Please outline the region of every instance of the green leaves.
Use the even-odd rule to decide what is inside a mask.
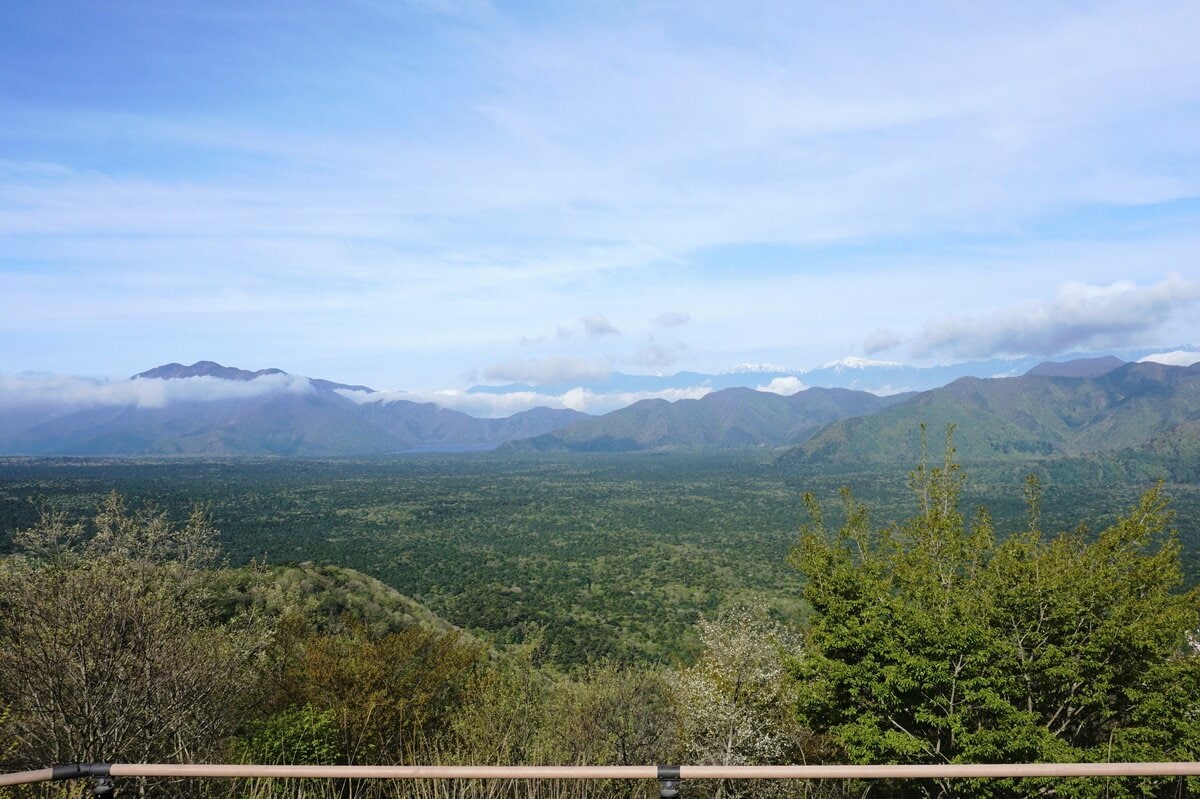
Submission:
[[[852,761],[903,763],[1178,759],[1195,757],[1200,745],[1196,721],[1200,661],[1187,646],[1188,634],[1200,627],[1196,593],[1180,594],[1179,546],[1168,531],[1170,515],[1160,488],[1150,489],[1126,515],[1092,540],[1080,531],[1045,539],[1039,530],[1037,482],[1027,483],[1030,527],[998,543],[984,511],[967,527],[957,504],[963,477],[954,461],[950,429],[943,466],[930,469],[923,462],[909,477],[918,505],[917,514],[900,526],[872,533],[864,510],[844,494],[846,525],[832,534],[822,527],[820,508],[813,503],[813,520],[790,559],[809,578],[804,593],[814,611],[805,651],[793,659],[792,672],[802,685],[796,711],[803,722],[836,738]]]

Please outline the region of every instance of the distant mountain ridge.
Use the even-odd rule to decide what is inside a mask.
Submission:
[[[957,447],[966,458],[1072,456],[1136,446],[1170,447],[1169,430],[1192,436],[1200,419],[1200,364],[1177,366],[1149,361],[1130,363],[1108,356],[1031,364],[1022,376],[999,378],[964,377],[932,390],[882,396],[854,389],[811,387],[787,394],[736,386],[685,400],[647,399],[598,417],[572,410],[538,407],[502,418],[477,418],[455,410],[360,386],[291,375],[276,368],[250,371],[207,361],[165,364],[117,382],[88,384],[89,405],[72,404],[70,392],[44,403],[7,404],[0,416],[0,453],[23,455],[229,455],[340,456],[430,450],[462,451],[506,447],[508,451],[650,451],[800,447],[786,457],[827,466],[881,461],[910,463],[919,456],[919,425],[936,431],[949,423],[958,425]],[[899,373],[912,367],[844,359],[821,368],[844,372],[881,369]],[[803,382],[788,376],[771,384],[776,391],[792,391]]]
[[[260,377],[272,375],[288,375],[285,371],[275,368],[260,369],[254,372],[233,367],[227,367],[212,361],[199,361],[190,365],[172,363],[164,365],[133,375],[130,379],[184,379],[196,377],[210,377],[223,380],[242,381],[250,381]],[[374,393],[374,389],[361,385],[352,385],[317,379],[309,379],[315,388],[329,390],[344,390]]]
[[[1103,356],[1095,358],[1083,358],[1064,362],[1054,361],[1045,361],[1030,369],[1025,374],[1029,376],[1060,377],[1097,377],[1124,365],[1125,361],[1113,356]]]
[[[283,370],[272,368],[258,370],[253,372],[234,367],[227,367],[212,361],[199,361],[189,366],[173,362],[134,375],[129,379],[184,379],[196,377],[212,377],[225,380],[247,381],[263,376],[277,374],[286,374]]]
[[[713,391],[736,387],[762,388],[781,378],[795,378],[803,387],[844,388],[880,394],[892,394],[938,388],[962,377],[986,378],[1021,375],[1036,367],[1050,369],[1054,363],[1071,363],[1081,360],[1109,359],[1120,362],[1135,361],[1145,356],[1166,352],[1172,348],[1140,348],[1106,353],[1068,353],[1048,359],[1041,357],[994,358],[928,366],[914,366],[895,362],[853,357],[839,358],[810,369],[789,369],[773,364],[737,364],[717,374],[683,370],[672,374],[630,374],[614,371],[603,377],[578,380],[545,382],[535,385],[523,382],[498,385],[478,384],[467,389],[468,393],[487,394],[505,394],[525,392],[547,395],[560,395],[572,389],[583,388],[596,394],[643,393],[675,391],[703,387]],[[1195,346],[1173,348],[1180,352],[1195,351]]]

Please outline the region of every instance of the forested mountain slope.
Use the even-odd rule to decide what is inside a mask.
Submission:
[[[1136,447],[1175,430],[1184,438],[1197,434],[1193,421],[1200,417],[1200,364],[1184,368],[1153,363],[1130,363],[1094,377],[1027,376],[997,379],[962,378],[944,387],[922,393],[878,414],[837,421],[797,448],[785,458],[810,464],[911,463],[920,457],[920,424],[938,432],[948,424],[956,424],[955,445],[964,459],[1086,454]]]

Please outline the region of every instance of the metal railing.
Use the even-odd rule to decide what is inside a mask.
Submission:
[[[959,779],[1200,776],[1200,762],[1123,762],[1115,763],[1029,763],[1007,764],[716,766],[695,765],[623,766],[336,766],[304,765],[79,763],[0,775],[0,787],[89,777],[97,780],[97,796],[112,793],[112,778],[131,777],[184,778],[299,778],[322,779],[474,779],[565,780],[580,779],[652,779],[660,781],[663,796],[675,796],[680,780],[751,779],[832,780],[922,779]]]

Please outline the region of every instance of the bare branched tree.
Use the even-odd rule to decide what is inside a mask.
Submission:
[[[116,493],[106,498],[90,526],[68,521],[62,514],[44,509],[38,524],[13,539],[25,554],[0,563],[0,704],[9,707],[0,727],[9,746],[0,753],[14,767],[36,767],[52,763],[106,761],[191,761],[212,755],[239,720],[240,699],[249,685],[249,664],[258,644],[247,630],[216,623],[209,614],[205,582],[216,553],[213,530],[203,509],[196,510],[184,525],[173,525],[165,514],[150,507],[133,514]]]

